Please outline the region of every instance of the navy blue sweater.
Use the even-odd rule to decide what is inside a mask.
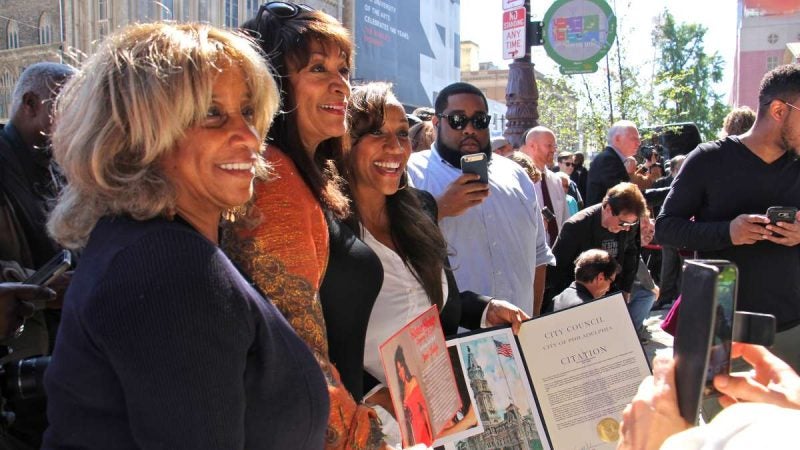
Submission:
[[[656,238],[662,244],[698,251],[702,258],[730,260],[737,264],[739,271],[738,310],[774,314],[781,330],[800,323],[800,246],[789,247],[762,240],[752,245],[733,245],[730,236],[730,222],[739,214],[765,214],[769,206],[800,206],[800,162],[790,152],[768,165],[741,143],[738,137],[733,136],[719,141],[702,144],[690,153],[673,183],[656,224]]]
[[[251,287],[219,249],[186,224],[158,219],[142,222],[120,218],[101,220],[93,231],[65,299],[62,320],[53,358],[45,378],[50,426],[45,435],[43,448],[128,449],[322,449],[329,407],[324,378],[306,345],[297,337],[280,313]]]

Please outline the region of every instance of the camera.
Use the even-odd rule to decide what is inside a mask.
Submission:
[[[51,358],[50,356],[39,356],[10,362],[3,365],[0,369],[0,394],[4,398],[10,400],[40,398],[45,397],[43,382],[44,373],[48,366]]]

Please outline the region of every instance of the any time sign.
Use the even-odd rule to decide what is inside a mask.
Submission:
[[[526,52],[526,9],[523,7],[503,12],[503,59],[515,59],[523,57]]]

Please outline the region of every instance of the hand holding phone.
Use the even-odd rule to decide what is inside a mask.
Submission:
[[[697,423],[701,402],[706,398],[719,395],[713,385],[714,375],[726,374],[730,371],[731,346],[733,335],[733,320],[736,302],[738,270],[732,262],[717,260],[687,260],[685,264],[681,292],[682,297],[680,315],[674,345],[678,401],[682,417],[689,423]]]
[[[556,220],[556,217],[552,211],[546,206],[541,209],[541,211],[542,215],[547,222]]]
[[[770,224],[775,225],[779,222],[794,223],[796,218],[796,215],[798,211],[798,207],[792,207],[775,206],[767,208],[767,217],[770,221]]]
[[[67,250],[63,250],[47,262],[31,276],[26,279],[23,283],[32,285],[47,286],[68,269],[72,263],[72,254]]]
[[[795,223],[796,215],[799,208],[796,207],[772,206],[767,209],[766,215],[770,222],[770,225],[777,226],[777,222],[791,223]],[[781,238],[785,236],[777,232],[772,231],[776,237]]]
[[[461,169],[463,173],[470,173],[479,175],[480,179],[474,182],[488,183],[488,166],[486,154],[482,153],[477,153],[475,154],[469,154],[461,157]]]

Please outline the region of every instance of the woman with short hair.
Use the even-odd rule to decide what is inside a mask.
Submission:
[[[325,381],[311,353],[274,306],[254,290],[217,246],[220,217],[250,200],[254,177],[265,172],[261,145],[278,106],[277,87],[257,48],[245,37],[206,25],[152,23],[130,26],[108,37],[64,88],[57,102],[53,140],[54,156],[70,181],[48,222],[51,233],[64,246],[84,250],[66,295],[56,347],[45,377],[49,425],[42,448],[108,449],[113,448],[225,449],[322,448],[328,409]]]

